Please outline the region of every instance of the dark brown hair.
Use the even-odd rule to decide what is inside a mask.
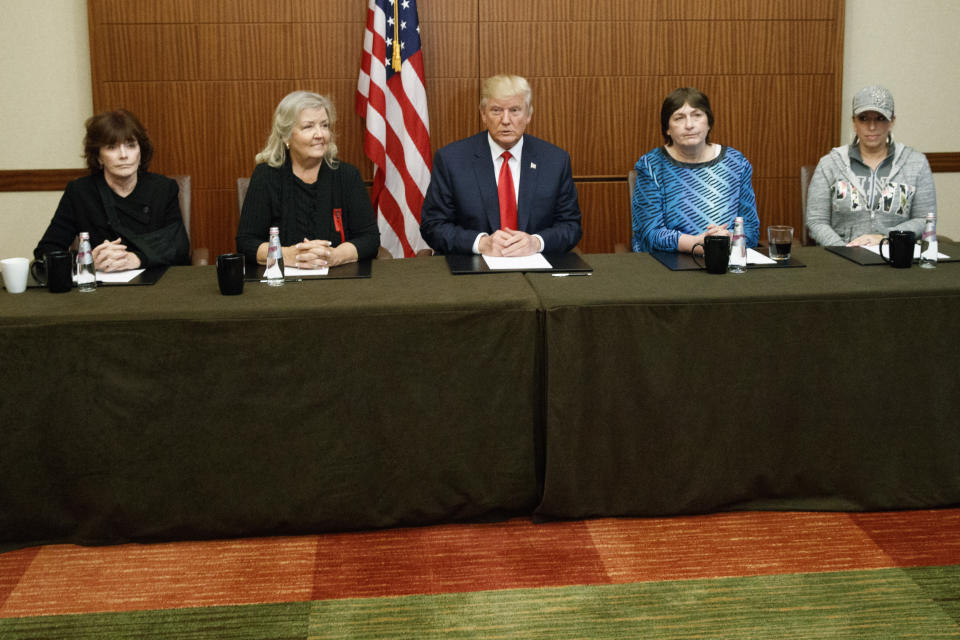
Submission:
[[[666,146],[671,146],[673,142],[668,133],[669,123],[671,116],[686,104],[702,111],[707,115],[709,127],[711,131],[714,124],[714,117],[707,95],[694,88],[686,87],[676,89],[665,98],[661,110],[661,130]],[[709,144],[710,131],[708,131],[705,142]]]
[[[153,152],[153,146],[144,127],[133,114],[123,109],[96,114],[85,122],[86,132],[84,139],[84,155],[88,167],[93,174],[103,171],[99,158],[101,147],[136,140],[140,149],[140,171],[146,171],[152,158]]]

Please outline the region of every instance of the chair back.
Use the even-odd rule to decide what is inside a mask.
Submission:
[[[190,175],[172,175],[170,177],[177,182],[179,189],[179,202],[182,218],[189,241],[191,238],[191,228],[190,224],[191,206],[191,179]]]
[[[191,252],[191,265],[205,265],[209,264],[209,249],[204,247],[200,248],[194,246],[191,231],[191,176],[181,174],[169,176],[177,182],[179,190],[178,196],[182,219],[187,234]]]
[[[614,253],[621,253],[632,251],[632,197],[638,172],[634,169],[630,169],[627,177],[628,187],[628,212],[627,219],[629,224],[628,229],[628,235],[629,241],[625,244],[620,242],[614,243]]]
[[[801,196],[802,218],[803,221],[801,233],[802,246],[814,245],[817,243],[809,238],[807,224],[807,206],[808,192],[810,180],[815,169],[815,165],[802,165],[800,171],[800,184]]]
[[[249,185],[250,179],[242,177],[237,179],[237,187],[238,209],[238,215],[242,212],[242,208]]]

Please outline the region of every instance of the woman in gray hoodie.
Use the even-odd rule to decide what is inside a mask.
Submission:
[[[851,144],[834,148],[820,159],[808,189],[806,223],[812,238],[820,245],[875,245],[893,229],[913,231],[920,237],[927,212],[936,214],[936,198],[934,182],[928,162],[923,154],[906,145],[893,141],[891,133],[895,120],[893,95],[885,87],[869,86],[860,90],[853,99],[853,123],[856,136]]]

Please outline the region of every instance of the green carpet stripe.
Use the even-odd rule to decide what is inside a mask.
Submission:
[[[68,638],[75,640],[134,638],[176,638],[186,640],[321,639],[389,639],[528,638],[611,640],[649,638],[663,640],[721,638],[728,640],[915,639],[960,638],[960,566],[827,573],[492,591],[436,595],[343,600],[8,619],[0,619],[0,638],[6,640]]]
[[[960,569],[956,566],[945,566],[943,567],[915,568],[905,569],[904,572],[936,603],[960,626],[960,574]]]
[[[50,640],[54,639],[85,640],[148,640],[156,638],[184,640],[302,640],[306,637],[310,602],[179,609],[7,619],[0,619],[0,637],[4,640]]]
[[[651,638],[663,640],[711,638],[740,639],[913,639],[960,638],[960,625],[913,578],[924,576],[924,570],[886,570],[817,574],[798,574],[744,578],[500,591],[374,599],[314,602],[311,611],[310,640],[415,639],[503,638],[564,640],[588,638],[601,640]],[[960,597],[960,567],[932,568],[943,598]]]

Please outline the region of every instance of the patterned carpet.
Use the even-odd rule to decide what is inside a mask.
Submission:
[[[495,524],[454,525],[343,534],[103,547],[53,545],[0,553],[0,639],[91,638],[345,638],[592,638],[776,638],[780,640],[824,638],[960,638],[960,509],[943,510],[860,514],[757,512],[656,519],[607,519],[537,524],[523,518]]]

